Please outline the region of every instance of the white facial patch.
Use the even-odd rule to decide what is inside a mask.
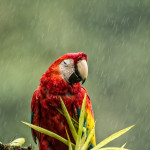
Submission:
[[[63,78],[66,82],[69,82],[69,78],[74,71],[74,60],[72,59],[66,59],[62,61],[59,66],[60,68],[61,74]]]

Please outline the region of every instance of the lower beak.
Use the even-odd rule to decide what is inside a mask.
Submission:
[[[75,73],[77,72],[73,72],[69,78],[69,82],[72,83],[77,83],[81,81],[83,80],[79,77],[81,76],[79,76]]]
[[[82,82],[82,84],[84,84],[86,80],[87,79],[83,79]]]

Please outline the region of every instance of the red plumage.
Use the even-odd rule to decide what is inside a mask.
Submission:
[[[31,105],[32,117],[32,124],[37,125],[41,127],[49,130],[58,134],[63,137],[67,139],[65,128],[66,128],[69,133],[70,138],[71,136],[71,141],[74,142],[73,138],[70,131],[66,120],[64,116],[60,114],[56,108],[61,108],[59,96],[61,96],[65,104],[70,115],[71,116],[77,113],[76,109],[81,107],[85,92],[86,92],[84,88],[81,87],[80,83],[68,84],[62,77],[59,66],[61,62],[65,59],[73,59],[74,61],[74,65],[76,65],[78,61],[84,59],[87,61],[87,57],[86,54],[82,53],[70,53],[65,55],[64,55],[55,61],[48,69],[44,75],[43,73],[41,80],[40,85],[34,93],[32,99]],[[59,149],[67,150],[68,148],[66,145],[53,138],[37,132],[37,131],[33,130],[32,132],[34,140],[36,141],[36,137],[38,138],[39,144],[39,150],[61,150]],[[86,104],[89,105],[90,103],[91,111],[92,116],[93,114],[90,99],[87,98]]]

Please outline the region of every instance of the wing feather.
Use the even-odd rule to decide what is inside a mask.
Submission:
[[[33,124],[39,126],[40,124],[40,99],[38,95],[38,88],[34,93],[32,98],[31,105],[31,124]],[[32,134],[32,136],[35,143],[38,143],[36,142],[37,136],[39,140],[39,133],[36,131],[32,129],[31,128]]]

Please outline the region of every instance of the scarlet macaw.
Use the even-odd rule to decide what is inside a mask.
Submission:
[[[65,118],[58,110],[57,108],[61,108],[59,96],[61,96],[69,113],[71,117],[75,117],[78,121],[82,104],[85,93],[87,94],[86,99],[86,105],[84,125],[87,129],[87,135],[94,126],[94,119],[91,102],[87,92],[85,88],[81,87],[80,81],[84,82],[86,80],[88,73],[87,59],[87,55],[82,52],[77,53],[69,53],[64,55],[56,60],[41,77],[40,84],[36,91],[34,93],[32,98],[31,107],[31,123],[56,133],[61,136],[67,139],[66,131],[65,128],[66,128],[68,132],[72,142],[75,142],[71,134],[69,127]],[[37,137],[39,145],[39,150],[67,150],[68,148],[67,146],[59,141],[44,134],[38,132],[32,129],[32,135],[35,142]],[[91,145],[90,143],[89,149],[95,146],[95,133],[91,140]]]

